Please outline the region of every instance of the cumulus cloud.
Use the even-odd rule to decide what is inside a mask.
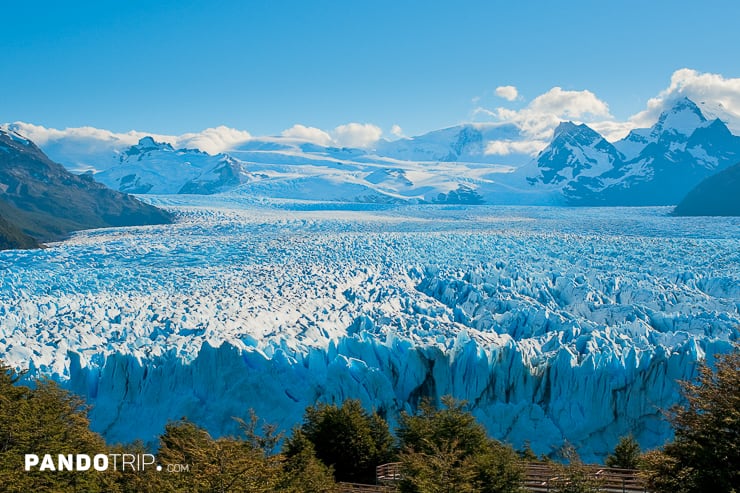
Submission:
[[[251,139],[252,137],[249,132],[235,129],[224,126],[220,126],[213,128],[209,128],[197,133],[188,133],[175,137],[173,141],[169,140],[169,136],[162,136],[162,140],[171,142],[176,148],[196,148],[211,154],[215,154],[226,151],[234,147]]]
[[[391,134],[397,138],[401,138],[405,137],[405,133],[404,135],[402,128],[399,125],[395,124],[391,126]]]
[[[517,125],[524,139],[520,141],[503,140],[488,142],[486,153],[501,155],[522,152],[535,154],[550,141],[554,128],[562,121],[569,120],[579,123],[585,123],[612,142],[624,137],[634,128],[649,128],[657,121],[661,112],[675,100],[685,96],[697,103],[707,118],[719,118],[726,123],[732,132],[740,135],[740,78],[727,78],[719,74],[703,73],[683,67],[672,74],[669,85],[656,96],[648,100],[645,109],[622,121],[617,120],[610,114],[609,105],[589,90],[570,91],[555,87],[531,100],[524,108],[518,109],[499,107],[492,109],[477,107],[472,114],[497,121]],[[506,99],[506,85],[496,89],[496,94]]]
[[[42,126],[24,122],[13,122],[9,127],[28,138],[38,145],[43,146],[50,142],[57,141],[62,139],[69,138],[79,141],[89,141],[90,143],[103,142],[109,145],[117,145],[123,147],[127,147],[138,142],[139,139],[147,134],[139,132],[131,131],[127,133],[115,133],[107,130],[90,127],[83,127],[69,128],[62,130]]]
[[[524,140],[520,141],[504,140],[496,140],[487,142],[484,153],[490,155],[496,155],[505,156],[513,153],[517,153],[533,155],[538,153],[542,149],[547,146],[548,142],[541,140]]]
[[[586,90],[577,91],[565,90],[560,87],[554,87],[530,101],[525,107],[518,109],[499,107],[492,109],[481,107],[476,108],[473,113],[499,122],[512,124],[519,128],[523,140],[498,140],[487,143],[486,154],[505,155],[516,153],[525,153],[534,155],[545,147],[552,137],[554,130],[560,122],[570,120],[580,123],[605,122],[614,122],[608,104],[597,97],[593,92]],[[503,98],[513,100],[518,99],[518,92],[514,86],[502,86],[496,89],[496,94]]]
[[[558,87],[554,87],[547,92],[533,99],[527,108],[531,111],[540,113],[553,114],[561,117],[572,118],[582,118],[587,116],[598,117],[610,117],[608,105],[596,97],[592,92],[587,90],[577,91],[568,91]]]
[[[517,110],[501,107],[491,110],[480,108],[476,109],[477,114],[483,113],[501,122],[512,123],[519,127],[527,140],[534,142],[550,140],[555,127],[563,120],[589,121],[612,120],[607,103],[596,97],[594,93],[588,90],[576,91],[568,91],[556,86],[535,98],[525,107]]]
[[[646,109],[630,117],[629,121],[635,127],[648,127],[657,121],[660,113],[666,104],[672,100],[686,96],[698,104],[708,118],[721,118],[735,134],[740,133],[740,78],[726,78],[719,74],[709,73],[701,73],[693,69],[683,68],[673,72],[669,86],[656,96],[648,101]]]
[[[291,128],[284,130],[281,134],[283,137],[300,139],[320,145],[325,146],[330,146],[333,142],[332,137],[325,131],[315,127],[309,127],[299,124],[295,124]]]
[[[623,138],[633,129],[636,128],[633,122],[627,121],[604,120],[602,121],[587,122],[588,126],[603,136],[607,141],[614,142]]]
[[[335,143],[340,146],[347,147],[357,147],[362,148],[371,146],[379,140],[382,134],[382,130],[378,126],[367,123],[363,124],[359,123],[348,123],[348,124],[337,126],[332,133]]]
[[[518,91],[516,87],[511,85],[507,85],[505,86],[500,86],[495,89],[495,94],[500,97],[509,101],[515,101],[518,97]]]
[[[166,135],[140,131],[131,131],[123,133],[118,133],[92,127],[74,127],[61,130],[23,122],[14,122],[9,127],[30,139],[41,147],[48,146],[63,142],[68,152],[82,153],[87,152],[92,153],[105,150],[120,151],[138,143],[139,139],[148,136],[153,137],[156,141],[168,143],[177,148],[195,148],[213,154],[226,151],[252,138],[248,132],[223,126],[208,128],[200,132],[188,133],[180,135]]]

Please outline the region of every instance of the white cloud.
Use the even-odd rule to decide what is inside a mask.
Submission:
[[[69,138],[79,141],[87,141],[91,143],[100,142],[104,142],[108,145],[119,145],[123,148],[137,143],[139,139],[147,134],[133,131],[126,133],[114,133],[110,131],[91,127],[83,127],[69,128],[62,130],[55,129],[23,122],[15,122],[9,126],[38,145],[42,146],[48,143],[62,139]]]
[[[495,89],[495,94],[500,97],[509,101],[515,101],[518,97],[518,91],[516,87],[509,85],[504,86],[500,86]]]
[[[683,68],[673,72],[669,86],[656,96],[648,101],[646,109],[630,117],[629,121],[635,128],[651,126],[658,118],[667,101],[686,96],[698,104],[708,118],[720,117],[735,134],[740,133],[740,78],[726,78],[719,74],[709,73],[700,73],[693,69]]]
[[[252,138],[248,132],[222,126],[214,128],[208,128],[196,133],[187,133],[177,136],[138,131],[131,131],[123,133],[118,133],[92,127],[80,127],[68,128],[61,130],[23,122],[15,122],[9,126],[42,147],[63,141],[69,152],[81,153],[86,152],[93,153],[106,150],[119,151],[136,144],[143,137],[150,136],[159,142],[166,142],[177,148],[195,148],[213,154],[226,151]]]
[[[697,103],[707,118],[719,118],[725,122],[733,133],[740,134],[740,78],[726,78],[720,74],[704,73],[685,68],[673,72],[669,85],[656,96],[648,100],[645,109],[631,116],[625,121],[618,121],[611,115],[608,104],[588,90],[570,91],[555,87],[533,99],[526,107],[517,110],[501,107],[490,109],[479,107],[474,110],[473,115],[482,115],[496,121],[515,124],[522,131],[523,141],[493,141],[487,144],[486,152],[490,154],[505,155],[518,152],[528,152],[534,155],[550,141],[554,128],[562,121],[569,120],[579,123],[586,123],[612,143],[624,137],[633,129],[650,127],[656,122],[661,112],[676,99],[686,96]],[[503,85],[495,91],[497,95],[504,97]]]
[[[587,90],[579,91],[568,91],[564,90],[559,87],[554,87],[547,92],[537,97],[527,106],[531,112],[550,114],[568,118],[582,118],[588,116],[610,118],[608,105],[604,102],[598,99],[592,92]]]
[[[349,147],[369,147],[379,140],[382,134],[382,130],[377,126],[372,124],[348,123],[348,124],[337,126],[332,133],[335,143],[340,146]]]
[[[503,156],[515,153],[534,155],[547,146],[548,142],[540,140],[525,140],[521,141],[503,140],[488,141],[484,153],[488,155],[499,155]]]
[[[554,130],[561,121],[570,120],[582,123],[613,121],[607,103],[599,99],[595,94],[588,90],[570,91],[557,86],[531,100],[524,108],[516,109],[501,107],[490,109],[479,107],[474,110],[473,115],[483,115],[496,121],[517,125],[523,137],[520,141],[501,140],[489,142],[486,148],[487,154],[505,155],[513,153],[525,153],[534,155],[545,147],[552,137]],[[497,95],[512,100],[519,98],[514,86],[502,86],[496,89]]]
[[[621,122],[612,120],[605,120],[601,121],[588,122],[588,126],[603,136],[604,138],[610,142],[614,142],[623,138],[636,126],[629,121],[625,122]]]
[[[196,148],[202,150],[211,154],[215,154],[226,151],[234,147],[251,139],[252,137],[249,132],[235,129],[224,126],[219,126],[214,128],[209,128],[197,133],[187,133],[174,138],[174,142],[170,141],[167,136],[163,136],[163,140],[171,143],[177,148]]]
[[[566,91],[559,87],[554,87],[548,91],[532,100],[526,107],[519,110],[514,110],[502,107],[491,110],[480,108],[475,112],[489,115],[500,121],[516,124],[529,140],[549,140],[555,127],[563,120],[594,121],[612,119],[607,104],[599,99],[591,92],[587,90],[579,91]]]
[[[300,139],[324,146],[330,146],[333,142],[332,137],[325,131],[315,127],[309,127],[299,124],[294,124],[291,128],[284,130],[281,134],[283,137]]]
[[[391,126],[391,134],[397,138],[401,138],[405,137],[405,133],[404,135],[402,128],[399,125],[395,124]]]

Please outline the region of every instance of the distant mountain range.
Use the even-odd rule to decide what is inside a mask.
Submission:
[[[510,124],[465,124],[395,141],[379,141],[374,149],[338,148],[285,137],[252,138],[221,154],[211,155],[195,149],[176,149],[149,136],[128,148],[112,148],[102,141],[94,145],[86,141],[85,146],[93,150],[86,158],[79,144],[58,140],[49,145],[58,160],[71,168],[92,167],[95,179],[121,192],[162,194],[183,193],[205,194],[231,192],[269,198],[363,202],[571,205],[675,205],[702,180],[740,161],[740,137],[733,135],[720,119],[708,119],[694,102],[684,97],[668,104],[653,127],[633,130],[625,138],[613,143],[585,124],[561,122],[549,144],[535,158],[516,151],[506,154],[507,164],[501,164],[502,155],[490,151],[496,144],[522,141],[519,128]]]
[[[112,226],[123,226],[166,223],[171,221],[170,213],[146,204],[129,195],[112,190],[94,181],[90,175],[79,176],[69,172],[63,166],[52,161],[31,141],[14,132],[0,129],[0,249],[13,248],[34,248],[41,242],[59,239],[76,230]]]

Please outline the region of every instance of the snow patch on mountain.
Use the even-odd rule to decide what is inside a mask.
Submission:
[[[124,192],[142,194],[147,193],[158,194],[181,193],[215,193],[238,186],[245,179],[241,163],[226,155],[220,154],[213,156],[201,151],[190,149],[175,149],[168,143],[156,142],[151,136],[140,139],[138,144],[130,147],[119,155],[118,162],[103,171],[94,174],[95,179],[112,188]]]

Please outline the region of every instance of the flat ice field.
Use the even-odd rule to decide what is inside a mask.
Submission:
[[[110,441],[153,440],[167,421],[185,416],[218,434],[234,432],[233,416],[245,417],[251,407],[263,418],[287,428],[300,421],[306,405],[356,398],[393,418],[402,408],[411,411],[422,397],[450,394],[467,401],[492,435],[520,447],[528,440],[537,453],[550,453],[568,440],[588,459],[603,457],[623,434],[633,433],[644,447],[660,446],[671,432],[659,412],[678,401],[676,380],[693,377],[697,360],[729,350],[740,334],[740,220],[736,218],[673,218],[667,208],[551,208],[531,207],[342,205],[327,203],[260,203],[237,197],[172,197],[148,198],[180,214],[175,225],[86,231],[44,250],[0,252],[0,360],[35,374],[49,375],[85,397],[92,406],[93,427]]]

